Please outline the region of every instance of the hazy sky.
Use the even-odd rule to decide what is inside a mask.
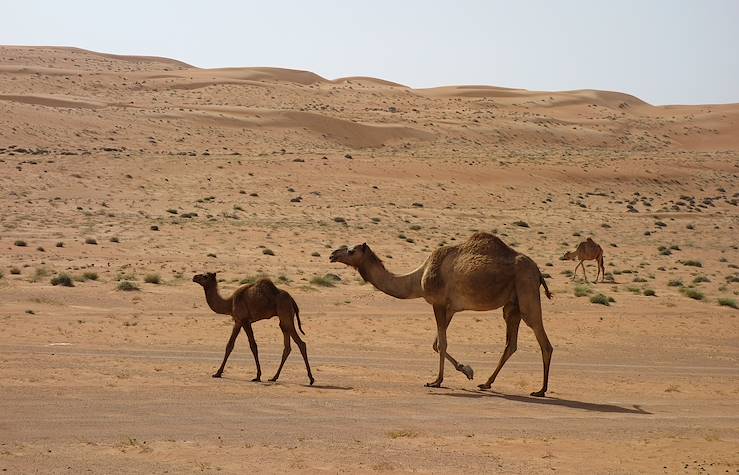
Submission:
[[[356,1],[346,0],[266,1],[146,1],[0,0],[0,44],[62,45],[120,54],[145,54],[175,58],[200,67],[249,66],[275,66],[310,70],[328,78],[355,75],[374,76],[417,87],[457,84],[483,84],[539,90],[602,89],[628,92],[654,104],[739,102],[739,0],[546,1]]]

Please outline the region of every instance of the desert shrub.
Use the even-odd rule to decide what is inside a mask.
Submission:
[[[96,239],[92,238],[86,238],[85,240],[85,244],[93,245],[97,245],[97,243]]]
[[[693,279],[693,283],[702,283],[711,282],[709,278],[705,276],[697,276]]]
[[[26,247],[27,245],[26,241],[22,240],[16,240],[14,243],[15,246],[20,247]]]
[[[311,256],[314,257],[319,257],[322,255],[319,252],[315,251],[311,253]]]
[[[696,267],[703,267],[702,262],[697,260],[683,260],[685,261],[680,261],[683,265],[687,266]]]
[[[692,299],[697,300],[703,300],[705,299],[705,295],[700,291],[696,289],[690,288],[682,288],[681,290],[684,295]]]
[[[85,280],[90,280],[97,281],[99,277],[97,273],[91,271],[87,271],[82,274],[82,278]]]
[[[719,298],[718,301],[719,305],[723,306],[727,306],[735,309],[739,309],[739,307],[736,300],[732,298]]]
[[[590,302],[596,304],[598,304],[608,306],[610,305],[610,302],[609,297],[601,293],[598,293],[590,298]]]
[[[592,291],[592,290],[589,286],[585,285],[579,284],[574,287],[574,295],[577,297],[583,297],[588,295],[593,292]]]
[[[274,251],[268,248],[266,248],[262,250],[262,254],[266,255],[273,256],[275,255]]]
[[[10,274],[13,275],[17,275],[21,274],[21,270],[17,267],[11,267],[10,270]]]
[[[323,276],[315,276],[309,281],[313,285],[324,287],[334,287],[339,280],[335,275],[327,274]]]
[[[652,289],[644,289],[643,294],[645,296],[656,296],[656,292]]]
[[[171,214],[178,214],[178,210],[177,210],[173,208],[169,208],[171,209],[167,209],[166,211]]]
[[[63,273],[53,277],[50,282],[53,286],[57,286],[74,287],[73,279],[67,274]]]
[[[61,242],[58,242],[54,245],[58,248],[60,248],[64,247],[64,243],[60,241]]]
[[[124,280],[119,282],[117,286],[117,290],[124,291],[136,291],[140,290],[138,286],[135,283],[128,280]]]
[[[671,287],[683,287],[684,285],[681,279],[672,279],[668,281],[667,285]]]
[[[514,221],[513,224],[520,227],[528,228],[530,227],[528,223],[524,221],[518,220],[520,221]]]
[[[333,221],[339,223],[346,223],[346,219],[342,217],[338,216],[333,218]]]
[[[113,243],[118,243],[120,242],[118,237],[114,236],[112,237],[110,237],[109,241]]]
[[[153,284],[160,284],[161,282],[161,277],[157,274],[147,274],[144,279],[145,284],[146,283]]]

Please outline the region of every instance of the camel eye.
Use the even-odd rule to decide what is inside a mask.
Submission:
[[[351,250],[347,253],[352,254],[355,252],[353,248],[352,250]]]

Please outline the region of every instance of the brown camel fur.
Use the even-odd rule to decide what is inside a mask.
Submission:
[[[192,280],[204,287],[207,304],[215,313],[233,316],[234,323],[232,332],[227,344],[222,364],[213,377],[220,378],[239,332],[242,328],[246,334],[256,363],[257,375],[252,381],[261,381],[261,371],[257,345],[252,328],[252,323],[275,316],[279,316],[279,324],[284,340],[284,346],[281,363],[275,374],[269,381],[276,381],[291,350],[290,337],[298,346],[304,360],[310,384],[315,383],[308,360],[306,345],[296,331],[293,320],[296,319],[301,333],[303,333],[299,316],[299,308],[288,292],[278,289],[270,279],[262,279],[253,284],[242,286],[235,290],[231,296],[224,299],[218,293],[216,273],[196,274]]]
[[[437,378],[425,386],[439,387],[443,380],[445,359],[449,360],[457,370],[465,374],[469,380],[473,378],[473,369],[456,361],[447,351],[447,329],[455,313],[466,310],[485,311],[503,307],[503,316],[506,323],[506,345],[496,369],[484,384],[478,385],[482,389],[489,389],[505,363],[516,350],[519,324],[522,319],[534,332],[541,348],[544,371],[542,388],[531,395],[543,397],[547,391],[550,362],[553,349],[544,330],[539,287],[543,285],[548,299],[552,296],[535,262],[528,257],[512,249],[497,237],[486,233],[477,233],[459,245],[442,247],[435,250],[419,268],[405,275],[396,275],[386,270],[382,262],[366,243],[350,248],[339,248],[330,255],[330,262],[340,262],[357,269],[361,276],[382,292],[400,299],[424,298],[433,308],[437,325],[437,337],[433,345],[434,350],[439,353],[439,370]]]
[[[597,262],[598,270],[595,281],[596,283],[598,280],[598,276],[602,276],[600,281],[605,282],[605,271],[603,251],[600,245],[599,245],[588,236],[587,240],[580,243],[579,244],[574,252],[566,252],[563,256],[562,260],[579,260],[579,262],[575,268],[573,275],[573,281],[576,277],[577,268],[582,266],[582,268],[585,280],[587,283],[587,274],[586,276],[584,261],[589,260],[594,260]]]

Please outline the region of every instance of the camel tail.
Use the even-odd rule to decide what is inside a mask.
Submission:
[[[291,298],[293,308],[295,312],[295,316],[297,321],[298,327],[298,328],[303,335],[305,335],[305,333],[302,328],[301,321],[299,315],[299,308],[297,304],[294,299]]]
[[[552,293],[551,293],[543,276],[540,275],[540,283],[544,288],[545,294],[548,299],[552,299],[553,297]]]

